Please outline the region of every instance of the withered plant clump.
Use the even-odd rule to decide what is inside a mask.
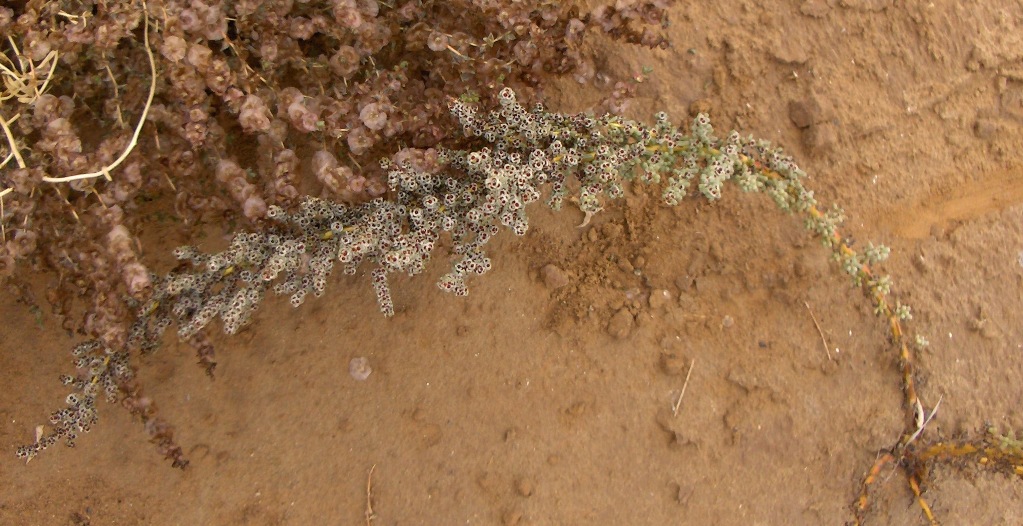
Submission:
[[[197,224],[242,222],[256,232],[273,224],[272,211],[296,209],[308,195],[352,206],[388,195],[385,172],[376,159],[405,146],[410,156],[441,143],[456,149],[465,141],[447,107],[450,98],[493,105],[500,87],[513,86],[525,101],[541,101],[545,79],[569,74],[582,83],[593,79],[597,67],[580,44],[595,31],[641,46],[667,46],[662,34],[670,0],[625,0],[586,12],[564,3],[502,0],[407,1],[345,0],[278,1],[142,0],[123,2],[29,0],[0,7],[0,278],[24,303],[36,303],[25,276],[28,268],[48,270],[47,301],[62,318],[64,329],[91,336],[96,343],[75,348],[78,376],[64,379],[84,394],[68,401],[70,409],[51,418],[59,438],[72,439],[96,420],[93,402],[101,391],[139,415],[163,453],[183,467],[185,463],[166,426],[136,383],[130,362],[136,309],[152,297],[159,282],[142,253],[138,235],[148,223],[143,211],[158,210],[178,223],[187,238]],[[199,332],[187,340],[197,348],[201,363],[213,373],[213,348]],[[619,85],[614,96],[617,103],[629,87]]]

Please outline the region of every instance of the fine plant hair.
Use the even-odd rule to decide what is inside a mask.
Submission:
[[[180,265],[166,276],[152,276],[152,295],[139,305],[124,348],[111,348],[93,339],[74,347],[78,375],[62,378],[75,391],[67,396],[67,407],[51,414],[52,431],[16,451],[19,457],[30,459],[62,439],[69,445],[96,422],[96,400],[101,394],[114,401],[122,390],[125,405],[141,417],[160,451],[180,467],[187,464],[168,426],[154,415],[152,401],[138,393],[128,361],[131,351],[152,352],[166,329],[174,325],[179,338],[199,347],[199,358],[211,374],[214,364],[203,330],[217,318],[224,332],[232,335],[245,325],[268,292],[288,296],[296,308],[310,296],[324,295],[333,268],[339,263],[345,275],[368,269],[381,312],[387,317],[395,313],[387,276],[398,272],[413,276],[423,271],[444,236],[451,238],[451,269],[438,280],[439,289],[459,295],[468,295],[467,277],[486,273],[492,266],[485,246],[503,227],[521,236],[529,230],[528,205],[541,200],[556,211],[570,198],[589,216],[625,194],[625,185],[635,181],[660,186],[664,203],[677,206],[688,195],[719,201],[731,184],[744,191],[766,194],[781,211],[803,215],[806,228],[828,246],[853,283],[867,292],[878,315],[889,320],[896,346],[909,358],[900,323],[912,317],[908,307],[888,300],[892,280],[870,270],[889,255],[887,247],[868,245],[861,253],[851,249],[838,230],[843,214],[837,207],[822,213],[813,194],[802,184],[806,174],[780,148],[734,131],[717,137],[706,114],[696,116],[687,134],[660,112],[651,126],[614,115],[562,114],[520,104],[510,87],[499,92],[499,106],[491,112],[452,98],[448,107],[476,146],[470,149],[405,150],[381,163],[386,171],[390,198],[377,198],[357,206],[308,197],[294,211],[271,205],[266,229],[236,234],[225,251],[209,255],[190,245],[174,251]],[[908,404],[917,404],[911,377],[906,375]],[[235,169],[234,161],[222,160],[220,169]]]

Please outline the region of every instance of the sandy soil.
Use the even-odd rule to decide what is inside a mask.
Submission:
[[[141,375],[192,461],[186,471],[175,470],[156,455],[125,411],[104,405],[100,424],[72,450],[56,446],[25,467],[13,454],[66,395],[56,378],[69,370],[71,345],[54,317],[1,298],[0,382],[0,524],[366,524],[368,474],[374,525],[421,524],[842,524],[852,520],[851,507],[878,452],[896,444],[905,422],[896,357],[868,304],[794,218],[778,213],[767,199],[731,190],[719,204],[693,201],[669,210],[648,189],[634,188],[625,199],[580,228],[581,212],[536,210],[529,234],[520,240],[504,233],[493,247],[495,270],[473,283],[468,299],[444,295],[433,285],[445,263],[435,260],[428,275],[393,283],[397,316],[380,317],[367,276],[336,277],[327,296],[294,310],[281,299],[265,303],[252,327],[230,339],[217,334],[217,378],[209,381],[187,346],[171,342],[142,364]],[[888,265],[901,300],[914,306],[913,328],[932,342],[919,361],[921,398],[941,409],[924,436],[927,441],[980,433],[988,426],[1023,431],[1023,163],[1014,153],[1023,149],[1023,2],[893,2],[889,0],[687,3],[673,11],[671,50],[646,52],[596,41],[600,73],[610,79],[630,78],[650,69],[629,116],[642,118],[664,109],[677,121],[708,108],[718,129],[735,128],[782,145],[801,162],[819,199],[847,209],[847,232],[894,248]],[[925,495],[943,524],[1021,524],[1023,481],[964,464],[937,467],[926,482]],[[885,470],[871,495],[867,524],[927,524],[901,472]],[[565,83],[551,94],[553,108],[585,110],[606,88]],[[168,249],[178,243],[173,225],[154,222],[145,260],[158,270],[169,264]],[[362,383],[349,375],[349,361],[364,356],[374,372]]]

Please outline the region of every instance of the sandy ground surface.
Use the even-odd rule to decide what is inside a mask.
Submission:
[[[648,189],[637,188],[582,229],[580,212],[535,209],[531,230],[523,239],[504,234],[493,245],[495,270],[473,282],[467,299],[442,294],[434,285],[446,262],[438,257],[425,277],[391,282],[398,313],[392,320],[380,317],[367,276],[335,277],[326,296],[294,310],[281,299],[266,302],[251,327],[231,339],[216,334],[218,377],[209,381],[187,346],[172,341],[143,363],[140,374],[192,462],[181,472],[158,457],[124,410],[101,405],[101,423],[72,450],[57,446],[25,466],[13,454],[66,395],[57,377],[70,371],[70,346],[56,319],[1,298],[0,383],[0,524],[215,524],[220,525],[367,524],[367,486],[371,476],[372,524],[705,524],[846,524],[865,474],[882,450],[896,444],[905,422],[895,353],[866,301],[794,219],[777,212],[766,198],[731,191],[716,205],[693,201],[669,210]],[[1023,161],[1023,2],[893,2],[889,0],[687,3],[673,11],[671,50],[643,51],[595,41],[601,75],[620,80],[649,72],[629,115],[640,119],[665,109],[677,122],[706,109],[719,129],[735,128],[784,146],[808,173],[818,199],[847,209],[847,233],[894,248],[887,269],[895,279],[898,298],[914,306],[913,330],[927,336],[932,346],[919,359],[920,396],[928,406],[943,400],[924,440],[981,434],[986,427],[1023,430]],[[1023,520],[1023,481],[965,463],[933,470],[924,493],[943,524],[1020,524]],[[926,524],[901,471],[885,470],[872,493],[867,524]],[[583,110],[609,88],[564,82],[550,94],[552,108]],[[145,261],[164,271],[176,236],[173,225],[154,223]],[[349,375],[349,361],[364,356],[374,372],[361,383]]]

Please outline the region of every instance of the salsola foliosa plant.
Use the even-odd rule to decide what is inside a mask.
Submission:
[[[17,455],[28,460],[62,439],[70,445],[96,422],[96,397],[125,397],[133,412],[148,417],[152,402],[136,394],[128,359],[131,351],[149,352],[159,345],[162,333],[173,325],[179,337],[199,347],[200,361],[213,368],[203,330],[217,318],[224,332],[232,335],[245,325],[268,293],[287,295],[296,308],[310,296],[324,295],[336,264],[347,274],[368,269],[382,314],[389,317],[394,311],[387,278],[393,273],[419,274],[434,254],[443,235],[451,239],[451,270],[439,280],[438,287],[458,295],[468,294],[467,278],[492,269],[485,245],[504,227],[521,236],[529,229],[528,205],[542,200],[555,211],[570,199],[589,217],[625,193],[624,186],[636,181],[660,186],[664,203],[675,206],[691,195],[713,201],[722,199],[731,185],[743,191],[765,194],[784,212],[801,216],[806,228],[824,244],[853,283],[865,293],[877,314],[890,328],[891,342],[899,352],[907,411],[907,431],[886,458],[905,457],[919,433],[922,406],[914,386],[911,348],[927,345],[924,337],[908,335],[903,324],[912,317],[909,307],[891,299],[892,280],[875,269],[890,253],[886,247],[869,244],[858,252],[839,230],[844,215],[839,208],[822,208],[804,182],[806,174],[780,148],[734,131],[722,137],[715,134],[707,115],[698,115],[687,132],[677,127],[661,112],[651,126],[612,115],[562,114],[520,104],[509,87],[499,93],[499,107],[488,112],[458,99],[449,99],[449,109],[475,147],[468,149],[405,150],[380,163],[387,173],[388,195],[355,206],[309,197],[292,211],[270,205],[265,230],[235,234],[227,250],[210,255],[188,245],[174,251],[180,265],[166,276],[152,276],[153,293],[139,305],[124,348],[112,349],[93,339],[74,348],[78,375],[63,377],[74,392],[67,396],[67,407],[51,414],[52,431],[18,450]],[[179,466],[187,464],[165,423],[154,418],[146,422],[163,453]],[[865,508],[869,476],[857,508],[857,518]],[[217,171],[239,169],[232,160],[221,160]],[[1019,462],[1009,449],[1007,463]]]
[[[769,195],[781,209],[800,217],[827,247],[889,328],[899,360],[905,395],[906,429],[896,444],[878,457],[852,510],[861,523],[872,485],[890,464],[903,468],[924,512],[934,521],[919,488],[933,462],[970,459],[1008,473],[1023,474],[1023,449],[1014,435],[993,429],[980,438],[929,444],[920,437],[929,415],[915,391],[912,351],[927,342],[905,331],[910,309],[890,299],[891,281],[876,270],[889,251],[869,245],[858,253],[840,231],[841,211],[818,206],[793,161],[769,144],[732,135],[716,137],[702,116],[687,133],[660,116],[652,127],[615,117],[567,116],[521,106],[501,85],[514,87],[520,101],[541,100],[544,79],[563,74],[582,82],[595,78],[595,63],[581,42],[593,31],[647,46],[663,46],[666,0],[628,0],[584,12],[566,3],[489,0],[425,1],[314,0],[299,2],[172,0],[67,3],[31,0],[0,6],[0,129],[0,280],[13,277],[16,266],[40,262],[62,274],[53,306],[66,316],[73,293],[91,302],[80,325],[66,317],[64,326],[92,336],[72,350],[77,373],[61,378],[72,390],[65,408],[51,414],[51,428],[17,451],[26,460],[59,441],[69,445],[96,424],[98,397],[119,402],[140,419],[159,451],[180,468],[188,464],[169,427],[135,379],[131,361],[159,346],[162,332],[171,326],[197,350],[200,362],[211,374],[216,362],[204,328],[214,319],[229,333],[241,328],[270,289],[298,304],[325,291],[333,265],[371,273],[383,313],[392,311],[387,275],[420,272],[443,238],[452,240],[451,270],[438,284],[446,290],[466,295],[468,278],[491,268],[485,245],[503,226],[521,234],[529,228],[525,205],[540,199],[555,207],[574,201],[590,216],[623,193],[630,180],[657,185],[670,205],[689,195],[720,200],[730,185]],[[232,216],[259,228],[237,235],[226,252],[205,255],[192,246],[178,249],[179,266],[164,277],[150,274],[137,256],[138,202],[173,191],[176,217],[188,225]],[[240,144],[260,152],[246,167],[230,159]],[[403,150],[378,167],[375,160],[400,143],[427,150]],[[130,155],[141,130],[147,155]],[[303,159],[311,160],[313,178],[299,170]],[[135,297],[131,313],[122,304],[125,293]],[[500,108],[488,113],[469,104]],[[618,100],[629,86],[615,86]]]

